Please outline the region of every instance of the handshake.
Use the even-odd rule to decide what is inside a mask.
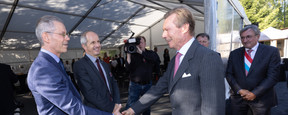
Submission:
[[[122,104],[115,104],[115,106],[113,112],[114,115],[135,115],[135,114],[134,110],[130,108],[126,110],[121,113],[120,110],[122,106],[120,105]]]

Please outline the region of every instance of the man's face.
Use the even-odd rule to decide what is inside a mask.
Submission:
[[[142,37],[140,40],[140,44],[137,46],[143,51],[144,51],[146,46],[146,43]]]
[[[255,35],[255,32],[251,29],[249,29],[245,31],[240,35],[242,44],[243,44],[243,47],[251,49],[252,48],[256,45],[260,36],[261,35]]]
[[[176,16],[178,15],[174,14],[171,15],[165,19],[163,26],[163,31],[162,36],[166,41],[169,45],[170,48],[174,48],[175,49],[180,50],[180,48],[183,47],[179,45],[183,42],[181,42],[182,35],[181,26],[179,29],[174,23],[176,20]]]
[[[209,41],[207,37],[203,36],[199,36],[196,38],[199,43],[204,46],[207,47],[209,46]]]
[[[96,57],[100,55],[101,47],[100,41],[98,35],[96,33],[92,32],[88,32],[86,35],[87,41],[86,45],[82,44],[82,46],[86,53],[92,56]]]
[[[63,53],[67,52],[68,44],[69,40],[70,40],[69,36],[66,35],[66,29],[63,23],[56,21],[54,21],[55,31],[51,32],[47,34],[49,36],[47,36],[49,40],[44,43],[44,45],[48,45],[47,46],[51,52],[55,54],[55,55],[59,55],[59,57],[61,53]]]

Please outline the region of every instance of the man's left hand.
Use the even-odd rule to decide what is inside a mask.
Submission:
[[[137,53],[142,54],[143,51],[138,47],[140,46],[136,46],[137,48]]]
[[[248,93],[242,98],[249,101],[253,101],[256,97],[257,96],[253,93],[249,91],[249,93]]]

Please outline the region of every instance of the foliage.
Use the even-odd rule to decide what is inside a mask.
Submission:
[[[259,29],[262,30],[269,28],[267,27],[272,27],[280,29],[286,28],[288,27],[288,23],[287,14],[288,16],[287,0],[239,0],[243,7],[249,20],[254,24],[258,24],[259,25]],[[284,16],[286,17],[285,22],[286,22],[284,26]],[[286,16],[284,15],[284,11],[285,9]]]

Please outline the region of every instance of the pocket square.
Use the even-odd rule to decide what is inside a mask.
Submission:
[[[182,76],[182,78],[189,77],[192,75],[189,73],[188,74],[184,73]]]

